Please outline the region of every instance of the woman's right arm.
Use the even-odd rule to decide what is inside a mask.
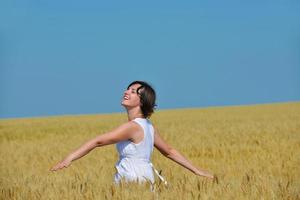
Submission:
[[[66,158],[59,162],[50,169],[52,171],[56,171],[61,169],[66,168],[71,164],[71,162],[76,160],[84,156],[97,147],[99,147],[107,145],[116,143],[120,141],[127,140],[132,138],[133,133],[135,133],[138,126],[136,123],[132,122],[128,122],[111,131],[107,133],[97,136],[94,138],[86,142],[74,151],[69,154]]]
[[[207,177],[212,179],[215,177],[207,171],[199,168],[195,166],[186,158],[180,153],[175,149],[173,148],[162,139],[157,130],[158,129],[155,129],[154,138],[154,146],[166,157],[170,159],[189,170],[195,174],[201,176]]]

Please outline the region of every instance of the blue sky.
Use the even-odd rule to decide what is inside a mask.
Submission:
[[[151,83],[158,93],[158,109],[236,105],[242,105],[296,101],[300,101],[300,1],[276,1],[192,1],[83,1],[5,0],[0,2],[0,118],[30,117],[56,115],[123,112],[120,102],[123,91],[132,80],[145,80]]]

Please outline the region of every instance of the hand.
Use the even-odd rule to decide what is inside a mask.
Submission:
[[[199,169],[194,173],[197,175],[206,177],[212,179],[214,179],[214,175],[210,174],[208,171],[204,170],[199,170]]]
[[[67,159],[63,159],[65,160],[61,161],[54,166],[49,170],[54,171],[56,171],[61,169],[66,168],[69,166],[70,166],[71,162],[71,160]]]

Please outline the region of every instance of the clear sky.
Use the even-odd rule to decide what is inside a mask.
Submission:
[[[124,112],[119,103],[124,90],[132,80],[145,80],[152,84],[158,95],[158,109],[258,104],[279,102],[300,101],[300,1],[292,0],[214,1],[210,0],[202,1],[105,1],[93,0],[89,1],[27,0],[1,0],[0,5],[0,118],[6,118],[78,114]]]

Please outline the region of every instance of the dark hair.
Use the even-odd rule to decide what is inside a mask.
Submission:
[[[156,106],[155,102],[156,100],[156,95],[155,91],[151,86],[151,85],[146,82],[142,81],[134,81],[128,85],[127,89],[131,86],[135,84],[139,84],[141,85],[137,90],[137,92],[140,97],[141,105],[140,107],[144,116],[144,117],[149,118],[154,111],[154,110]]]

